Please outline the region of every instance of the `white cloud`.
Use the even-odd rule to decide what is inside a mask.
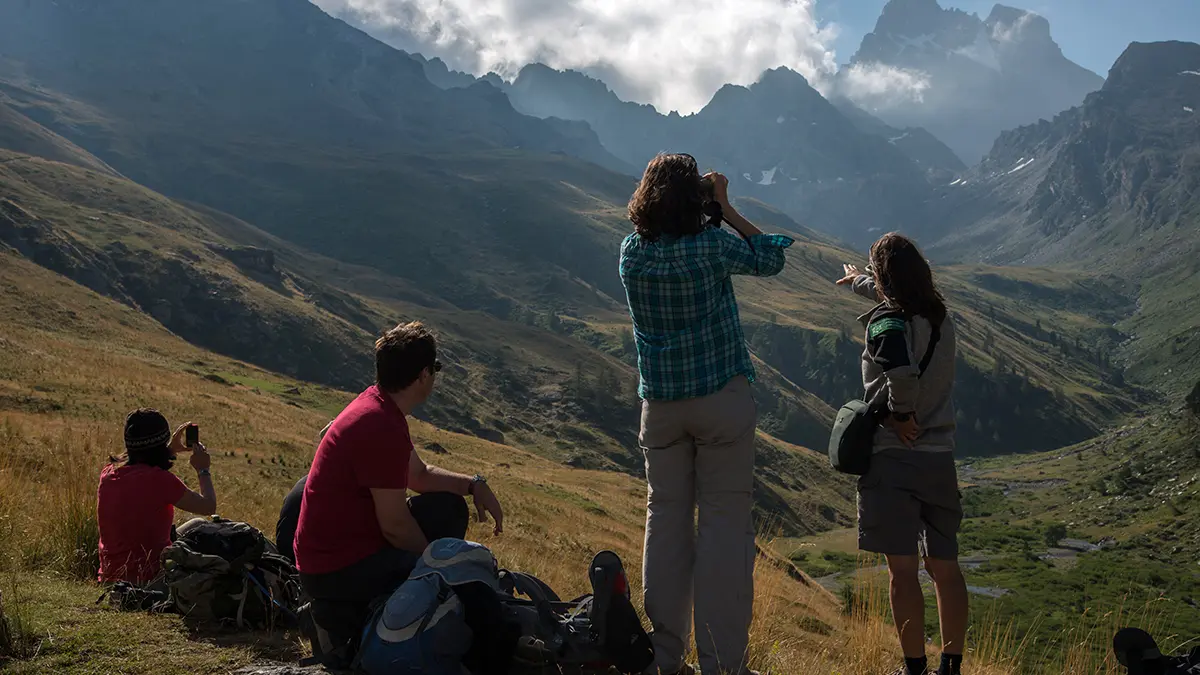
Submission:
[[[884,108],[907,102],[920,102],[924,100],[924,94],[930,87],[929,77],[922,71],[894,67],[876,63],[870,64],[855,64],[842,70],[839,76],[838,92],[862,106],[872,109]]]
[[[1026,12],[1019,17],[1016,21],[1010,24],[997,23],[993,27],[992,34],[992,38],[998,42],[1015,42],[1021,39],[1025,30],[1039,16],[1031,12]]]
[[[492,71],[510,79],[527,63],[538,62],[560,69],[579,69],[600,77],[624,98],[653,104],[660,109],[689,113],[700,109],[723,84],[751,84],[767,69],[784,65],[802,74],[823,92],[831,89],[837,64],[832,47],[837,27],[818,23],[812,0],[523,0],[313,0],[327,12],[342,17],[401,48],[443,58],[451,67],[478,75]],[[919,97],[928,84],[913,73],[878,68],[852,75],[852,90],[873,95]]]

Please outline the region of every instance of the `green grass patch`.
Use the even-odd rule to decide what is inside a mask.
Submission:
[[[820,551],[813,549],[800,549],[795,552],[791,558],[794,563],[812,577],[824,577],[837,573],[844,574],[855,571],[859,565],[859,556],[855,554],[832,550]]]

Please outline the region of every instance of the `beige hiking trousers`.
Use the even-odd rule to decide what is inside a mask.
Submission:
[[[746,377],[738,375],[714,395],[678,401],[643,401],[639,444],[645,452],[648,495],[643,574],[645,609],[652,625],[657,671],[674,674],[682,665],[695,617],[697,653],[703,675],[744,674],[753,603],[754,531],[751,512],[757,408]]]

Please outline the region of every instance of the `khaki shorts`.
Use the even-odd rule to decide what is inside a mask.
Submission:
[[[858,479],[858,543],[861,550],[887,555],[915,555],[944,560],[956,560],[958,556],[957,536],[963,516],[953,452],[926,452],[901,449],[890,449],[874,454],[868,473]]]

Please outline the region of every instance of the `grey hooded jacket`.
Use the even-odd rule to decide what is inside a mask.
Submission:
[[[940,327],[941,335],[927,370],[921,376],[919,367],[933,336],[933,325],[924,316],[909,316],[887,303],[881,303],[859,318],[866,331],[866,346],[863,353],[862,371],[866,402],[896,413],[914,413],[922,433],[912,449],[929,452],[954,451],[956,422],[953,394],[955,374],[956,340],[953,322],[948,315]],[[907,447],[889,427],[881,426],[875,437],[875,452]],[[855,293],[873,300],[879,300],[872,276],[863,275],[853,282]]]

